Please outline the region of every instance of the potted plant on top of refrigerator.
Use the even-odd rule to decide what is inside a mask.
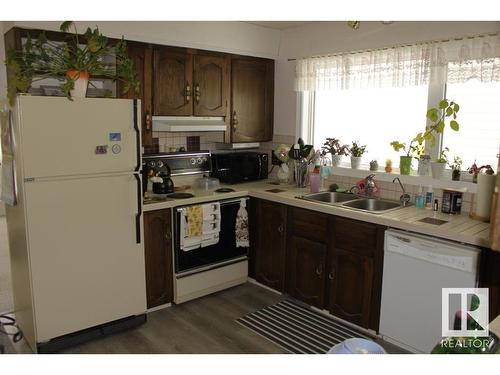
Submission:
[[[361,145],[360,146],[359,141],[353,141],[349,151],[351,155],[351,168],[354,169],[359,169],[360,164],[361,162],[362,156],[366,151],[366,145]]]
[[[75,25],[72,21],[65,21],[60,25],[60,30],[68,34],[67,42],[63,43],[57,43],[48,40],[42,31],[35,40],[29,36],[20,50],[12,49],[7,51],[6,65],[12,73],[12,77],[9,81],[8,92],[9,99],[12,104],[17,92],[27,93],[33,82],[48,78],[54,78],[60,81],[60,88],[70,100],[75,97],[85,97],[90,77],[97,76],[120,82],[123,94],[132,88],[138,91],[139,85],[134,69],[132,60],[127,55],[126,43],[123,38],[113,45],[97,28],[93,30],[88,27],[81,40]],[[67,32],[73,27],[74,33]]]
[[[325,156],[328,152],[331,156],[332,162],[332,166],[337,167],[340,163],[342,156],[347,156],[349,152],[349,148],[348,145],[341,145],[340,140],[335,138],[327,138],[322,147],[322,155]]]

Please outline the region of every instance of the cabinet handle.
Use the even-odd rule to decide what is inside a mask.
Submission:
[[[335,276],[335,268],[332,268],[331,272],[328,275],[329,280],[333,280]]]
[[[238,126],[238,121],[236,111],[233,111],[232,122],[234,132],[235,130],[236,132],[237,124]]]
[[[199,103],[201,94],[200,91],[200,89],[199,84],[196,84],[195,87],[195,97],[196,103]]]
[[[282,224],[278,226],[278,231],[279,233],[283,233],[284,229],[283,225]]]
[[[321,275],[323,271],[323,266],[321,263],[316,269],[316,273],[318,276],[322,276]]]
[[[149,111],[146,111],[145,121],[146,123],[146,130],[151,130],[151,114],[150,116]]]
[[[167,231],[165,234],[165,238],[170,241],[171,239],[171,235],[170,231]]]
[[[186,102],[189,103],[191,99],[191,87],[189,83],[190,82],[186,82],[185,94]]]

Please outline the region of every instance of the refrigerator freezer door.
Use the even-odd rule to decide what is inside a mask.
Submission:
[[[48,180],[26,183],[27,225],[29,236],[29,252],[34,303],[37,342],[43,342],[52,338],[129,316],[146,312],[144,251],[142,243],[136,244],[137,184],[134,175]]]
[[[134,128],[134,101],[125,99],[111,99],[75,98],[72,102],[66,98],[20,96],[17,103],[16,126],[20,126],[20,146],[22,150],[23,165],[25,178],[49,177],[134,171],[138,165],[138,156],[137,133],[140,129],[140,111],[136,115],[138,130]]]

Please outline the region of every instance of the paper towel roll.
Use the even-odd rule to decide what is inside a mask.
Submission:
[[[481,219],[489,221],[490,215],[492,197],[494,190],[496,179],[496,175],[479,174],[477,182],[477,189],[475,197],[475,216]]]

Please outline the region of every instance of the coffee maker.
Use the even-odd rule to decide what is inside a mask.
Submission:
[[[161,160],[150,160],[143,162],[143,191],[144,195],[154,193],[152,194],[163,195],[169,194],[174,192],[174,184],[170,176],[171,172],[169,166]]]

